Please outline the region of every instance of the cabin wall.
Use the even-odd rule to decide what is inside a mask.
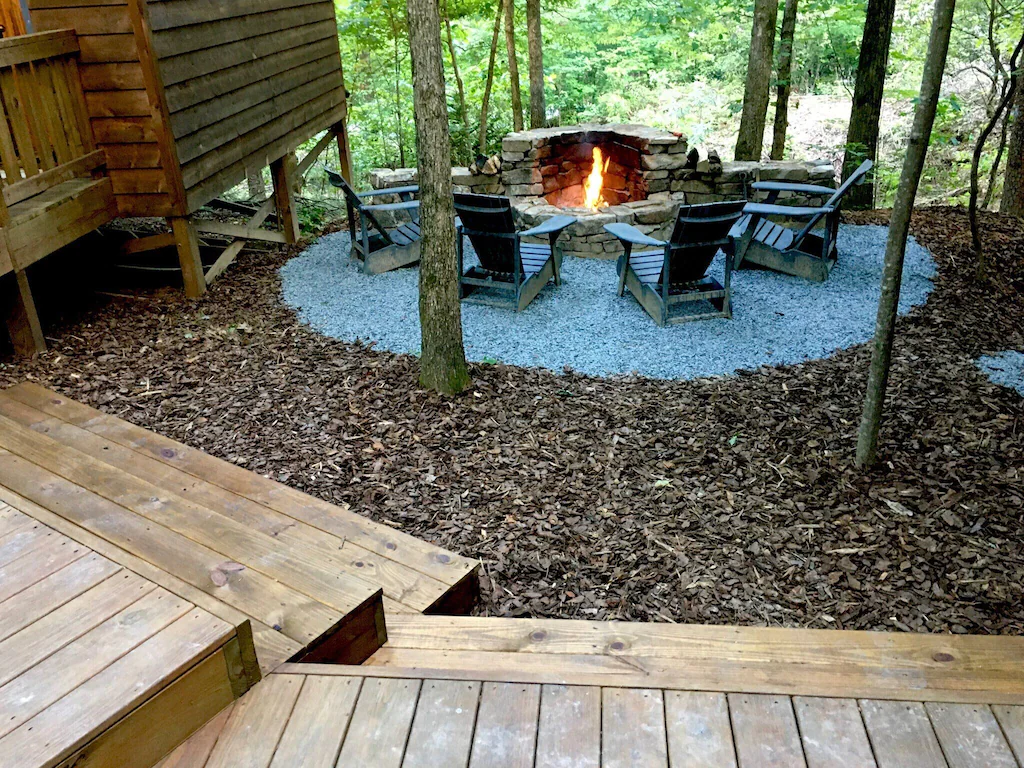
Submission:
[[[345,103],[333,0],[148,0],[146,6],[158,76],[162,86],[172,135],[190,212],[245,178],[246,167],[262,167],[279,158],[310,137],[343,119]]]
[[[173,176],[166,171],[160,141],[163,127],[148,90],[139,49],[127,0],[29,0],[30,15],[36,31],[70,28],[77,30],[81,49],[80,74],[96,145],[105,150],[108,170],[121,216],[166,216],[174,212],[171,180]]]

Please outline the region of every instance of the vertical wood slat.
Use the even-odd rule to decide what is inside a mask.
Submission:
[[[878,768],[902,768],[911,764],[917,768],[947,768],[947,764],[923,704],[914,702],[862,700],[860,704],[863,717],[873,749]]]
[[[793,702],[799,726],[808,768],[877,768],[862,718],[856,700],[815,697],[794,697]]]
[[[559,768],[570,765],[576,768],[598,768],[600,763],[601,725],[601,689],[596,687],[556,685],[544,685],[542,689],[539,724],[537,738],[535,768]]]
[[[925,708],[950,768],[973,768],[978,765],[990,768],[1017,768],[1017,763],[994,715],[987,705],[966,704],[926,703]]]
[[[43,112],[38,96],[38,87],[36,86],[32,62],[13,66],[12,71],[14,84],[19,94],[19,100],[24,108],[23,119],[33,159],[42,171],[48,170],[55,166],[52,147],[45,124]]]
[[[15,144],[15,149],[18,159],[16,166],[11,174],[16,180],[21,180],[23,170],[26,175],[33,175],[40,170],[36,157],[36,151],[28,131],[28,125],[26,118],[29,108],[22,98],[17,83],[13,69],[0,69],[0,89],[2,89]]]
[[[739,768],[807,768],[791,699],[786,696],[755,694],[728,694],[728,700],[732,719],[734,736]]]
[[[736,768],[735,751],[726,694],[720,693],[665,691],[666,725],[670,765],[692,768]]]

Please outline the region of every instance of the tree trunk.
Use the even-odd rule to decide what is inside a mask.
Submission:
[[[843,178],[847,178],[866,159],[876,160],[882,102],[896,0],[868,0],[865,24],[862,40],[844,159]],[[855,186],[848,192],[844,205],[850,209],[871,209],[874,201],[873,170],[868,176],[866,182]]]
[[[451,157],[447,106],[443,70],[439,12],[436,0],[406,0],[413,74],[414,116],[416,130],[420,200],[421,254],[420,259],[419,304],[422,348],[420,382],[425,388],[447,395],[455,395],[470,383],[463,345],[457,259],[455,247],[454,211],[451,177]]]
[[[249,199],[262,201],[266,199],[267,191],[261,167],[249,166],[246,170],[246,176]]]
[[[497,0],[497,11],[493,31],[484,93],[482,101],[479,135],[479,154],[487,154],[487,123],[489,102],[493,84],[493,79],[496,60],[498,43],[504,6],[504,0]]]
[[[468,156],[471,151],[471,142],[468,121],[468,112],[463,81],[458,66],[451,25],[448,0],[444,0],[444,21],[453,74],[456,82],[459,102],[463,144],[461,151],[467,155],[466,160],[470,159]]]
[[[783,19],[781,27],[777,85],[777,96],[772,147],[770,156],[772,160],[783,160],[788,126],[788,110],[792,81],[792,55],[797,15],[798,0],[785,0]]]
[[[755,0],[754,13],[741,120],[735,151],[735,160],[740,161],[745,160],[756,161],[761,159],[767,109],[770,96],[770,85],[778,7],[778,0]]]
[[[529,70],[530,90],[530,128],[543,128],[546,121],[546,106],[544,88],[544,75],[541,21],[541,7],[540,0],[526,0],[526,8],[528,35]]]
[[[905,251],[911,216],[933,126],[949,44],[955,0],[935,0],[935,4],[928,50],[919,98],[890,222],[883,269],[882,288],[879,304],[863,413],[857,440],[856,462],[859,467],[870,466],[875,462],[880,424],[887,386]]]
[[[505,0],[505,33],[511,94],[513,125],[515,131],[520,131],[524,129],[523,118],[523,110],[520,89],[520,83],[515,41],[514,8],[514,0]]]
[[[1019,80],[1014,107],[1013,125],[1008,146],[1004,176],[1004,184],[1000,210],[1003,213],[1016,216],[1024,217],[1024,85]]]

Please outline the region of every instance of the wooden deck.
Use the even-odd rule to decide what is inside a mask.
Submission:
[[[383,612],[463,612],[476,597],[478,563],[396,531],[29,383],[0,392],[0,498],[67,536],[234,625],[250,620],[261,666],[265,672],[298,655],[307,660],[359,663],[384,642]]]
[[[161,763],[159,768],[259,768],[359,766],[418,768],[422,766],[467,766],[471,768],[737,768],[1019,768],[1024,748],[1024,707],[811,696],[688,691],[675,688],[519,683],[487,679],[429,677],[416,670],[392,670],[393,674],[380,677],[380,668],[290,664],[268,678]]]
[[[233,626],[7,504],[0,503],[0,768],[38,768],[61,765],[147,768],[252,686],[260,677],[248,624]],[[145,740],[134,739],[143,729],[150,732]]]

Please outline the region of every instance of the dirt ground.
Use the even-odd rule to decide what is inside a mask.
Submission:
[[[278,270],[288,253],[247,254],[200,301],[187,301],[170,288],[123,298],[96,296],[89,306],[66,308],[46,354],[31,363],[0,357],[0,385],[30,378],[97,407],[461,553],[483,559],[487,570],[480,612],[497,615],[993,633],[1024,632],[1024,398],[989,383],[972,365],[979,354],[1024,346],[1024,222],[992,215],[983,219],[995,282],[977,285],[963,211],[927,208],[916,215],[912,232],[936,254],[940,275],[929,302],[899,322],[880,466],[864,474],[852,462],[868,358],[866,346],[843,351],[826,360],[690,382],[593,378],[502,366],[473,365],[473,387],[454,401],[443,400],[418,389],[416,359],[323,338],[305,327],[281,302]],[[858,220],[884,223],[884,212],[858,216]]]

